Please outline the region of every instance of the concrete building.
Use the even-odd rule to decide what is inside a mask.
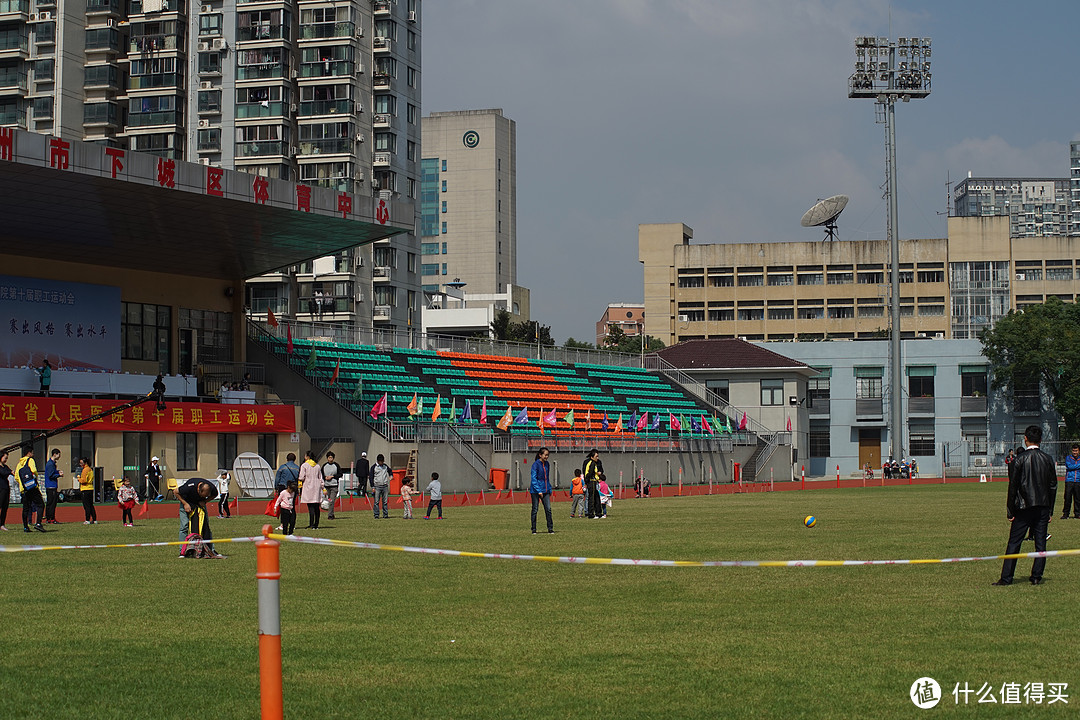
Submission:
[[[517,284],[516,213],[516,124],[498,109],[434,112],[423,118],[422,195],[421,199],[422,281],[425,292],[437,294],[440,285],[454,277],[468,284],[470,294],[501,294]]]
[[[601,346],[613,327],[619,327],[625,336],[639,336],[644,326],[644,306],[640,303],[616,303],[608,305],[600,320],[596,324],[596,346]]]
[[[1066,236],[1080,234],[1080,230],[1070,226],[1073,208],[1069,178],[977,178],[969,177],[956,184],[952,191],[954,217],[988,217],[1001,216],[1010,217],[1010,237]]]
[[[472,337],[479,335],[494,336],[492,327],[497,311],[505,311],[511,314],[510,322],[517,323],[530,321],[530,290],[509,284],[503,293],[470,293],[458,283],[442,284],[438,293],[425,293],[428,303],[422,315],[422,327],[425,334]]]
[[[868,340],[887,337],[889,326],[889,253],[887,241],[690,244],[694,232],[684,224],[639,225],[639,260],[644,264],[645,332],[670,344],[690,339],[743,337],[751,341]],[[1051,294],[1070,302],[1080,293],[1077,260],[1080,256],[1080,238],[1072,236],[1009,237],[1010,219],[1006,216],[949,218],[947,239],[908,240],[901,243],[901,337],[906,338],[970,338],[1012,309],[1043,302]]]
[[[256,4],[237,0],[131,0],[32,0],[9,0],[0,5],[0,124],[141,152],[336,190],[345,206],[371,197],[412,206],[419,193],[420,115],[420,0],[350,0],[331,4],[301,0],[270,0]],[[418,273],[419,241],[411,230],[362,249],[353,249],[252,281],[247,291],[247,304],[258,318],[266,313],[394,329],[417,328],[422,301]],[[317,306],[310,303],[317,291],[322,295]]]
[[[818,374],[808,380],[806,394],[796,398],[801,414],[804,407],[807,423],[795,426],[794,445],[807,449],[807,475],[835,475],[837,465],[845,478],[868,462],[879,472],[889,445],[888,430],[891,403],[898,397],[903,404],[908,455],[916,459],[923,474],[936,476],[949,467],[954,474],[978,474],[993,466],[1002,466],[1007,449],[1017,447],[1027,424],[1043,425],[1048,439],[1060,437],[1058,417],[1037,390],[1032,396],[1012,397],[990,388],[988,363],[978,340],[903,340],[904,385],[897,394],[891,386],[887,341],[853,342],[769,343],[766,348],[811,366]]]

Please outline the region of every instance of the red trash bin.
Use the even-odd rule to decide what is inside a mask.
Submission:
[[[733,483],[741,483],[741,463],[733,463],[733,472],[732,479]]]
[[[509,469],[491,468],[490,471],[490,484],[497,490],[505,490],[508,486]]]
[[[392,476],[389,489],[389,493],[392,495],[396,495],[400,494],[402,483],[406,476],[407,470],[403,468],[404,469],[396,469],[392,470]]]

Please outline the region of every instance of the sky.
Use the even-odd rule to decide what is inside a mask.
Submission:
[[[947,183],[968,176],[1068,177],[1070,140],[1080,139],[1080,95],[1077,91],[1074,31],[1080,24],[1080,2],[1065,0],[1000,1],[770,0],[426,0],[422,7],[422,113],[498,107],[517,124],[518,283],[531,289],[531,317],[551,327],[554,340],[595,340],[595,325],[609,303],[643,301],[643,271],[637,255],[637,224],[682,222],[694,229],[694,243],[800,241],[824,238],[821,228],[801,228],[801,215],[819,199],[843,193],[852,199],[838,222],[840,241],[886,238],[884,125],[876,124],[874,100],[847,98],[847,80],[855,68],[855,36],[932,37],[932,93],[896,107],[899,238],[945,238]]]

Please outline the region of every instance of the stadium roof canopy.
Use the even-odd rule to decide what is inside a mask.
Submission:
[[[209,278],[232,279],[247,278],[404,232],[410,228],[390,225],[390,207],[384,202],[383,223],[371,220],[380,213],[377,198],[349,195],[322,188],[310,188],[309,212],[297,211],[297,195],[309,191],[293,183],[131,152],[107,154],[104,146],[69,142],[62,158],[55,157],[56,143],[65,141],[33,133],[0,129],[0,195],[3,199],[3,216],[0,220],[0,246],[5,254]],[[167,162],[170,185],[162,186],[162,162]]]

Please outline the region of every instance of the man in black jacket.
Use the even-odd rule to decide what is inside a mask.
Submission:
[[[1030,527],[1034,529],[1035,551],[1042,552],[1046,550],[1047,530],[1054,506],[1057,487],[1056,467],[1053,458],[1038,448],[1043,434],[1039,426],[1031,425],[1025,429],[1024,449],[1010,465],[1007,501],[1007,516],[1012,524],[1006,555],[1018,553]],[[1000,578],[993,585],[1012,585],[1016,559],[1005,559]],[[1046,559],[1042,557],[1034,559],[1030,579],[1032,585],[1042,584]]]

